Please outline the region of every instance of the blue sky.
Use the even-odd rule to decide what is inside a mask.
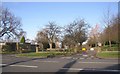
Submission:
[[[43,28],[49,21],[55,21],[56,23],[57,24],[63,27],[64,26],[68,24],[77,18],[84,18],[90,26],[94,27],[97,23],[101,26],[99,27],[103,27],[103,24],[101,22],[103,17],[103,13],[110,7],[111,12],[112,14],[116,14],[118,11],[118,3],[116,2],[6,2],[2,3],[3,6],[9,8],[11,12],[22,19],[22,24],[23,24],[22,28],[27,32],[27,38],[32,39],[34,39],[36,36],[37,32]]]

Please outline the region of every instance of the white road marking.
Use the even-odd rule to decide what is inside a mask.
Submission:
[[[11,66],[23,67],[35,68],[38,68],[38,66],[34,66],[24,65],[8,65]],[[8,64],[0,64],[0,66],[6,66]]]
[[[60,69],[67,70],[76,70],[77,71],[86,70],[90,71],[88,70],[93,71],[99,71],[112,72],[120,72],[120,70],[106,70],[108,69],[104,70],[98,69],[100,70],[94,69],[88,69],[76,68],[62,68]]]
[[[13,66],[24,67],[29,67],[34,68],[38,68],[38,66],[34,66],[22,65],[11,65],[9,66]]]
[[[39,61],[42,62],[47,62],[58,63],[58,61]]]
[[[0,66],[3,66],[8,64],[0,64]]]
[[[76,68],[62,68],[60,69],[69,70],[82,70],[84,69]]]
[[[71,59],[73,57],[62,57],[60,58],[67,59]]]
[[[94,64],[119,64],[116,62],[80,62],[78,63],[83,63]]]
[[[84,58],[78,58],[81,59],[86,59]]]

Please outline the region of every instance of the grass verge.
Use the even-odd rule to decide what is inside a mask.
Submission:
[[[70,55],[70,53],[60,52],[41,52],[37,53],[33,52],[31,53],[26,53],[18,54],[15,56],[22,57],[41,57],[54,56],[65,56]]]
[[[104,58],[117,58],[115,59],[120,58],[120,56],[119,51],[101,51],[103,52],[99,52],[97,55],[97,57]]]
[[[7,51],[5,52],[0,52],[0,54],[16,54],[18,53],[13,51],[11,52]]]

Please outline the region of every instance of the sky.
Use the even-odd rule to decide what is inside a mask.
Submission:
[[[53,21],[60,26],[63,27],[67,25],[76,19],[84,18],[87,23],[92,27],[94,27],[97,23],[101,29],[102,27],[103,29],[102,18],[104,17],[103,14],[108,10],[106,9],[110,8],[112,14],[117,14],[118,12],[118,3],[116,2],[3,2],[2,5],[10,10],[16,16],[21,18],[22,20],[22,26],[23,30],[27,32],[27,38],[33,40],[34,40],[38,31],[45,27],[45,25],[47,25],[49,21]]]

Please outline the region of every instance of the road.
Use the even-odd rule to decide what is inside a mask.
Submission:
[[[76,55],[67,57],[63,57],[47,58],[33,58],[19,57],[15,57],[15,55],[3,55],[2,58],[2,64],[0,64],[1,68],[2,66],[2,71],[5,72],[75,72],[90,71],[99,71],[114,72],[118,72],[120,71],[118,67],[119,63],[118,65],[118,60],[116,59],[102,59],[96,58],[92,59],[90,58],[84,59],[86,58],[82,57],[78,54]]]

